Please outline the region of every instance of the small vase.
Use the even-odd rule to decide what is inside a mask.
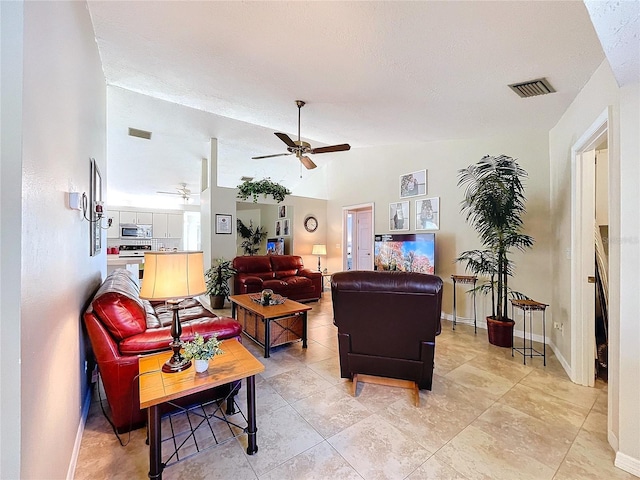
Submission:
[[[204,360],[196,359],[194,363],[195,363],[195,371],[198,373],[202,373],[207,371],[209,366],[209,360]]]

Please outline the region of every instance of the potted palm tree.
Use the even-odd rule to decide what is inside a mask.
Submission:
[[[207,289],[206,294],[210,296],[210,300],[212,308],[217,309],[223,308],[225,299],[227,299],[231,293],[229,283],[229,281],[237,271],[232,266],[232,262],[219,257],[213,261],[211,267],[205,273],[206,283]]]
[[[509,256],[513,249],[524,250],[532,247],[534,240],[531,236],[523,233],[523,216],[526,210],[523,179],[528,175],[513,158],[504,155],[494,156],[487,155],[478,162],[459,171],[458,185],[466,188],[461,210],[469,224],[475,228],[485,249],[462,252],[457,260],[466,263],[466,269],[470,272],[488,277],[487,282],[478,287],[484,294],[491,294],[492,302],[492,314],[487,320],[489,342],[497,346],[511,347],[514,322],[508,316],[508,297],[517,294],[509,289],[508,278],[513,275],[513,264]]]

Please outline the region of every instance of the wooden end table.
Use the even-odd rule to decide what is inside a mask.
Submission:
[[[148,424],[150,470],[148,475],[150,479],[162,479],[163,467],[161,449],[161,404],[222,385],[246,378],[247,394],[247,429],[248,441],[247,454],[252,455],[258,451],[256,435],[255,375],[265,370],[263,365],[235,339],[224,340],[221,346],[224,352],[214,358],[208,371],[202,374],[196,374],[194,365],[181,372],[171,373],[162,373],[162,366],[173,352],[165,352],[139,357],[139,372],[140,408],[147,408]]]
[[[243,327],[244,333],[257,343],[264,348],[264,358],[269,358],[271,347],[288,343],[302,339],[302,348],[307,348],[307,312],[313,308],[289,299],[279,305],[263,306],[250,298],[250,293],[241,295],[234,295],[229,298],[232,303],[232,317],[239,321]]]

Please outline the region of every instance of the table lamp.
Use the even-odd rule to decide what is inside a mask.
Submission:
[[[318,255],[318,271],[321,272],[321,264],[320,257],[321,255],[325,255],[327,254],[326,249],[326,245],[322,244],[314,244],[313,247],[312,251],[312,255]]]
[[[144,274],[140,291],[140,298],[149,300],[166,301],[173,312],[171,331],[172,341],[170,345],[174,355],[163,365],[162,371],[168,373],[178,372],[188,368],[191,364],[190,360],[184,358],[180,353],[181,345],[180,337],[182,329],[179,317],[179,303],[185,299],[205,293],[206,289],[204,274],[203,251],[187,252],[166,252],[154,251],[145,253]]]

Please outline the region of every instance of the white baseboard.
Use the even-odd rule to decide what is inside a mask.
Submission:
[[[69,480],[73,480],[77,463],[80,448],[88,414],[91,405],[92,393],[92,388],[87,389],[87,390],[83,404],[82,412],[71,457],[66,479]]]
[[[634,475],[640,477],[640,459],[634,458],[624,454],[618,451],[615,458],[614,465],[618,468]]]

